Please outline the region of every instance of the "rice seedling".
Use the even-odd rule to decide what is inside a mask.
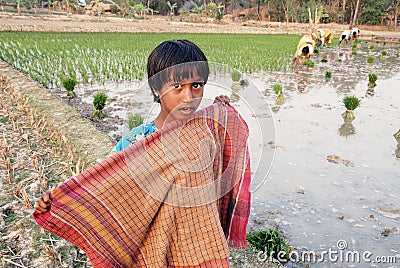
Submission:
[[[117,82],[122,80],[131,81],[135,79],[141,80],[145,77],[147,56],[156,44],[168,39],[179,38],[192,40],[202,48],[210,62],[214,62],[227,65],[242,72],[269,71],[285,71],[291,68],[290,62],[296,47],[297,35],[273,35],[269,36],[228,34],[224,35],[216,34],[156,34],[84,33],[77,34],[68,33],[0,32],[0,59],[7,62],[17,69],[30,76],[47,87],[57,87],[62,85],[59,74],[76,79],[78,83],[103,83],[109,80]],[[268,61],[259,61],[260,58],[268,59]],[[91,44],[90,48],[86,44]]]
[[[369,50],[372,50],[376,47],[374,45],[370,45],[369,48]]]
[[[241,74],[240,72],[236,70],[232,70],[230,73],[231,77],[234,83],[235,82],[239,82],[241,78]]]
[[[324,63],[328,62],[328,59],[324,58],[320,60],[322,61],[320,62]]]
[[[240,72],[235,69],[231,71],[230,74],[233,81],[232,86],[231,84],[231,89],[234,91],[236,91],[240,89],[241,87],[240,82],[241,76],[242,76]]]
[[[282,92],[282,86],[279,84],[274,84],[273,87],[273,89],[275,93],[276,94],[275,99],[277,103],[284,103],[285,101],[285,99]]]
[[[354,96],[347,96],[343,98],[343,102],[345,106],[346,110],[347,109],[342,115],[344,119],[351,119],[351,120],[355,118],[354,111],[359,105],[361,100]]]
[[[373,73],[370,73],[368,76],[369,81],[368,83],[368,87],[375,87],[376,85],[377,75]]]
[[[312,68],[316,65],[315,64],[314,62],[310,60],[305,60],[307,61],[304,61],[303,65],[307,66],[311,68]]]
[[[129,115],[127,122],[129,130],[131,130],[136,127],[141,125],[142,124],[144,120],[142,116],[140,114],[136,113],[137,114],[133,114]]]
[[[103,110],[106,104],[107,97],[105,93],[103,92],[99,92],[94,95],[93,103],[94,109],[92,113],[92,116],[95,117],[103,118],[104,116]]]
[[[64,88],[67,92],[67,96],[71,98],[77,97],[74,91],[75,87],[77,83],[76,79],[71,77],[62,77],[61,80],[62,84]]]
[[[387,51],[386,50],[383,50],[382,49],[381,54],[383,57],[387,56]]]
[[[325,74],[325,79],[329,79],[333,76],[332,75],[331,71],[326,71]]]
[[[375,57],[370,55],[369,57],[368,55],[367,62],[368,64],[372,64],[374,62],[375,58]]]
[[[354,56],[358,54],[357,51],[353,50],[352,53],[353,57]]]
[[[278,260],[278,253],[279,255],[280,259],[284,258],[288,259],[290,250],[290,247],[283,236],[277,228],[271,228],[267,230],[263,230],[252,232],[247,234],[247,239],[251,245],[257,249],[257,250],[262,251],[264,256],[265,260],[274,258]]]
[[[352,45],[352,49],[355,49],[357,47],[357,43],[355,43]]]

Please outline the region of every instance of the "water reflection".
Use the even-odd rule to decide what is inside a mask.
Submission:
[[[312,74],[296,73],[294,76],[294,87],[297,93],[301,94],[305,94],[309,93],[309,85],[308,80],[311,75]]]
[[[239,93],[238,95],[240,88],[241,90],[241,86],[239,82],[233,82],[231,86],[232,91],[230,97],[230,101],[233,103],[237,102],[240,98]]]
[[[396,151],[395,149],[395,154],[396,158],[399,158],[400,160],[400,142],[398,142],[397,147]]]
[[[356,134],[356,130],[352,123],[353,120],[351,119],[344,118],[344,122],[339,128],[339,132],[340,136],[347,138],[352,136]]]
[[[374,87],[368,87],[367,91],[366,92],[366,96],[365,94],[366,97],[370,96],[374,96],[375,94]]]

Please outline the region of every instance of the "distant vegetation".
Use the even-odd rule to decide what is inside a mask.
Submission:
[[[382,1],[363,1],[357,5],[355,0],[351,1],[335,1],[293,0],[289,1],[267,0],[250,1],[246,0],[211,1],[195,0],[190,1],[182,0],[158,0],[150,1],[116,0],[95,0],[91,1],[79,0],[72,1],[68,0],[53,1],[41,0],[13,0],[9,1],[0,0],[0,11],[35,14],[51,14],[58,13],[81,14],[89,14],[97,16],[117,16],[129,18],[143,19],[147,16],[151,16],[155,14],[168,15],[171,19],[178,15],[180,20],[186,19],[191,15],[202,18],[211,18],[219,20],[225,15],[235,15],[242,20],[260,20],[274,22],[295,22],[308,23],[310,19],[323,23],[342,23],[347,24],[351,21],[356,21],[360,24],[377,25],[395,24],[392,19],[399,12],[400,7],[398,0]],[[357,18],[353,18],[355,13],[357,14]],[[358,12],[354,12],[357,6]]]

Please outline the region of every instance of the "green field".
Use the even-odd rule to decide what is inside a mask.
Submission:
[[[221,34],[155,34],[151,33],[135,34],[107,33],[43,33],[21,32],[0,32],[0,58],[34,79],[46,87],[51,88],[60,86],[60,77],[65,76],[75,77],[79,83],[103,83],[107,81],[124,81],[141,80],[146,77],[146,66],[148,54],[161,42],[170,39],[188,39],[198,44],[205,53],[209,61],[226,65],[244,72],[269,71],[287,71],[291,69],[290,62],[296,49],[297,43],[301,36],[296,35],[255,35]]]

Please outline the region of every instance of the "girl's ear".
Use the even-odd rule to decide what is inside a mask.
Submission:
[[[160,103],[160,97],[158,92],[155,92],[153,89],[152,93],[153,93],[154,102],[156,102]]]

